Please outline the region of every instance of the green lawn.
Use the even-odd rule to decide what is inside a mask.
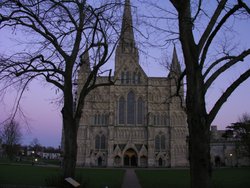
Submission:
[[[47,182],[52,182],[56,180],[57,177],[59,177],[61,170],[59,167],[46,167],[26,165],[8,164],[0,164],[0,184],[32,185],[48,186]],[[142,188],[189,188],[189,171],[184,169],[137,169],[136,172],[140,181]],[[110,188],[120,188],[121,186],[124,173],[124,170],[120,169],[97,169],[93,168],[89,169],[77,169],[77,177],[81,178],[82,182],[87,183],[87,188],[104,188],[106,185]],[[250,188],[250,168],[222,168],[214,170],[213,175],[213,188]]]
[[[140,183],[143,188],[188,188],[189,182],[189,172],[188,170],[176,169],[166,169],[153,170],[147,169],[145,170],[136,170],[136,173],[139,179]]]
[[[168,169],[164,170],[136,170],[139,180],[143,188],[189,188],[190,181],[189,170],[181,169]],[[221,168],[223,169],[218,169],[214,170],[212,180],[213,188],[249,188],[250,186],[250,168]]]
[[[222,169],[218,169],[214,171],[213,178],[213,188],[249,188],[250,186],[250,168],[226,168]]]
[[[5,184],[28,185],[34,185],[47,186],[46,182],[55,180],[59,177],[61,168],[50,167],[46,167],[26,165],[3,165],[3,163],[0,167],[0,184]],[[85,183],[87,183],[87,187],[92,188],[101,188],[107,186],[110,188],[120,188],[123,178],[124,170],[112,169],[113,170],[107,169],[77,169],[77,176]]]

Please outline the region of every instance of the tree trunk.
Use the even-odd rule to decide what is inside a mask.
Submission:
[[[189,132],[190,138],[189,142],[190,164],[191,184],[191,188],[207,188],[211,187],[211,172],[210,157],[209,128],[199,115],[191,112],[193,114],[192,118],[188,118]]]
[[[189,142],[190,164],[191,184],[191,188],[211,188],[211,176],[210,153],[210,126],[207,122],[207,115],[205,105],[205,101],[203,93],[203,82],[201,72],[197,70],[194,65],[194,70],[187,70],[190,71],[196,70],[192,74],[187,75],[187,84],[188,82],[186,103],[187,109],[187,119],[189,130],[189,138],[190,138]]]
[[[188,59],[193,63],[188,64],[189,67],[186,68],[187,74],[187,93],[186,100],[187,116],[187,120],[189,131],[189,144],[190,164],[191,184],[191,188],[211,188],[211,176],[210,153],[210,125],[207,120],[207,116],[204,91],[204,85],[201,71],[199,69],[198,63],[198,58],[190,55]],[[190,48],[195,52],[196,48]]]
[[[74,104],[73,100],[71,74],[70,74],[72,71],[69,67],[66,72],[68,73],[67,77],[65,77],[64,94],[64,106],[62,110],[64,135],[64,146],[63,169],[63,177],[65,178],[70,177],[74,178],[75,176],[76,159],[77,155],[77,136],[78,126],[74,118]],[[69,62],[68,61],[67,65],[73,64]]]
[[[210,154],[210,126],[207,120],[207,116],[205,100],[204,87],[204,82],[202,74],[201,66],[199,64],[199,48],[196,44],[194,38],[192,29],[193,27],[191,12],[190,1],[185,1],[173,0],[171,1],[176,8],[178,12],[179,25],[180,39],[182,47],[185,63],[186,68],[187,90],[186,98],[187,120],[189,131],[189,144],[190,166],[191,184],[191,188],[210,188],[211,184],[211,177]]]
[[[74,178],[75,176],[76,159],[77,155],[77,129],[75,123],[72,118],[66,117],[63,115],[64,136],[64,145],[63,164],[63,177],[65,178],[70,177]]]

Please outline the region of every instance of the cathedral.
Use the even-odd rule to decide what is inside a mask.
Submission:
[[[137,46],[134,39],[133,24],[131,12],[130,1],[126,0],[124,8],[120,40],[115,51],[115,71],[112,77],[116,84],[110,86],[103,86],[91,91],[86,98],[78,133],[77,141],[78,145],[77,165],[82,166],[121,167],[181,167],[188,166],[188,142],[187,144],[188,130],[186,120],[186,115],[182,107],[182,100],[184,100],[183,88],[180,89],[180,96],[174,96],[177,88],[177,79],[181,73],[181,69],[178,60],[175,48],[173,49],[172,62],[167,77],[148,77],[143,70],[139,63],[139,55]],[[80,89],[90,70],[88,53],[81,58],[82,64],[78,76],[78,86]],[[109,78],[104,76],[98,78],[97,82],[104,82]]]

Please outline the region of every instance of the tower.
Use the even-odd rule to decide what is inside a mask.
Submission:
[[[170,66],[170,72],[168,76],[170,85],[169,84],[170,90],[169,109],[170,115],[169,113],[171,125],[170,126],[170,144],[171,166],[187,166],[187,148],[188,143],[187,142],[186,135],[188,135],[188,132],[186,124],[186,115],[183,109],[184,105],[184,96],[183,83],[180,79],[182,73],[180,63],[179,63],[177,55],[175,46],[174,46],[172,58],[172,62]]]
[[[172,57],[172,61],[171,63],[168,77],[170,81],[170,96],[176,96],[178,87],[179,87],[178,95],[183,98],[184,93],[183,88],[182,81],[180,80],[181,74],[181,68],[176,51],[175,45],[174,47]]]
[[[120,36],[120,40],[116,49],[115,58],[115,77],[117,77],[120,73],[121,69],[129,69],[127,68],[132,66],[131,65],[139,64],[139,61],[138,50],[136,46],[134,38],[133,25],[132,16],[131,11],[130,0],[126,0],[125,2],[121,31]]]

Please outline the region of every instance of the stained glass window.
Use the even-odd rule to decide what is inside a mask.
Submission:
[[[106,139],[104,135],[102,135],[100,141],[101,141],[100,145],[100,149],[106,149]]]
[[[143,124],[144,112],[144,103],[142,99],[143,98],[139,98],[137,104],[138,104],[137,109],[137,123],[139,124]]]
[[[133,92],[129,92],[127,98],[127,123],[130,124],[135,124],[135,96]]]
[[[122,96],[119,100],[119,124],[125,124],[125,101],[123,97]]]
[[[98,135],[96,135],[95,140],[95,148],[98,149],[99,149],[100,143],[100,136]]]

